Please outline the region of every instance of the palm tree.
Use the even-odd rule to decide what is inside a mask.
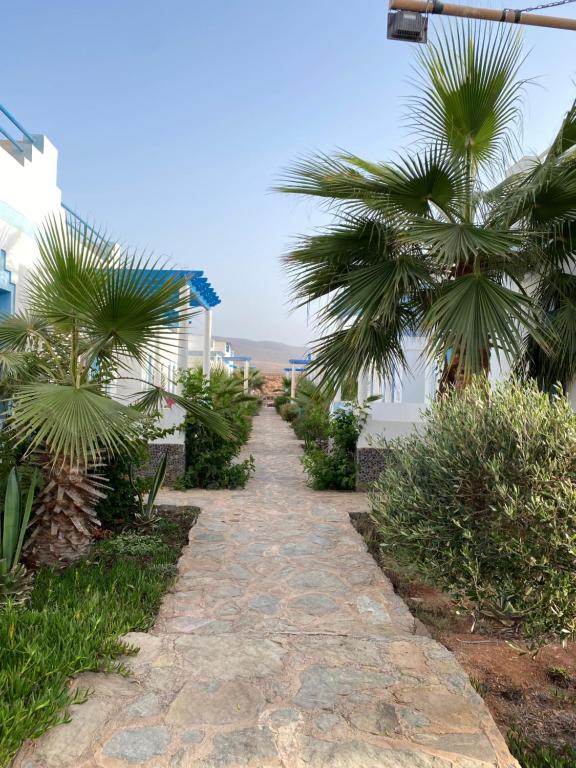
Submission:
[[[559,378],[566,383],[576,371],[576,279],[574,275],[573,229],[576,210],[576,109],[572,107],[545,157],[526,160],[508,176],[521,125],[521,103],[525,82],[519,76],[523,48],[517,31],[458,24],[418,54],[416,92],[410,103],[410,120],[418,141],[395,162],[370,162],[351,154],[315,155],[292,166],[278,191],[321,198],[333,216],[333,224],[319,233],[304,237],[284,261],[293,281],[294,298],[299,305],[314,304],[323,335],[317,341],[312,369],[322,370],[325,383],[334,388],[371,367],[386,379],[405,363],[402,336],[415,332],[427,338],[427,354],[441,364],[441,387],[462,386],[475,374],[489,371],[491,358],[504,359],[546,382]]]
[[[88,550],[97,521],[93,506],[106,490],[94,475],[99,465],[126,450],[142,435],[142,423],[148,414],[157,412],[166,398],[180,403],[217,429],[224,429],[220,419],[202,406],[156,387],[144,388],[135,401],[127,404],[112,399],[106,392],[107,381],[127,375],[127,359],[144,364],[151,350],[160,355],[172,341],[174,318],[191,312],[183,291],[184,281],[171,278],[160,281],[153,276],[158,264],[118,248],[96,233],[76,230],[57,218],[49,220],[38,237],[40,260],[27,285],[27,311],[0,319],[0,359],[4,373],[3,387],[10,400],[6,426],[24,446],[28,455],[37,456],[44,468],[45,482],[35,504],[32,533],[27,546],[27,560],[36,563],[62,565],[82,557]]]

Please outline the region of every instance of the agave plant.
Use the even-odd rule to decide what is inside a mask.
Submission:
[[[474,373],[487,373],[493,360],[522,367],[548,384],[556,379],[566,383],[576,374],[576,287],[574,242],[576,213],[576,107],[571,107],[548,151],[513,168],[521,127],[521,104],[525,84],[518,72],[523,59],[521,39],[516,30],[463,24],[451,27],[437,42],[418,52],[416,91],[408,113],[417,141],[395,162],[370,162],[353,154],[315,155],[291,167],[279,191],[320,198],[334,215],[333,224],[323,232],[306,237],[284,260],[293,280],[294,297],[298,304],[318,306],[317,318],[325,333],[316,343],[314,368],[323,371],[325,384],[335,387],[373,367],[385,379],[406,364],[402,342],[404,334],[424,335],[429,357],[438,362],[443,386],[464,386]]]
[[[25,601],[31,588],[32,576],[20,561],[26,531],[28,526],[38,480],[37,472],[33,471],[24,503],[22,497],[20,479],[16,468],[12,468],[8,476],[0,527],[0,606],[9,601],[15,604],[20,604]]]
[[[134,466],[130,465],[130,480],[133,488],[138,499],[139,510],[135,515],[135,525],[142,531],[151,531],[156,527],[160,519],[160,515],[155,511],[155,500],[164,482],[167,468],[167,455],[164,454],[159,464],[153,477],[146,501],[144,501],[143,495],[137,482],[134,471]]]
[[[158,411],[167,398],[182,405],[216,430],[227,430],[223,421],[200,403],[188,401],[160,386],[146,385],[133,403],[123,403],[110,397],[105,386],[111,380],[131,377],[128,360],[144,365],[151,352],[160,356],[172,342],[175,316],[186,317],[191,311],[183,292],[184,280],[170,278],[156,281],[154,270],[163,265],[119,248],[94,231],[76,230],[59,219],[50,219],[37,238],[41,258],[28,283],[28,311],[5,317],[0,322],[0,352],[8,356],[14,372],[2,382],[11,406],[7,424],[19,441],[25,443],[28,455],[34,452],[42,454],[45,480],[34,510],[31,536],[26,548],[26,558],[33,563],[61,565],[81,558],[89,549],[97,519],[94,512],[95,502],[105,491],[97,476],[98,466],[126,449],[141,436],[143,418]]]

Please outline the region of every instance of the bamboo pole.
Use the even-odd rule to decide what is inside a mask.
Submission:
[[[538,14],[523,13],[513,10],[501,10],[449,3],[434,2],[430,0],[390,0],[390,9],[449,16],[460,17],[518,24],[576,31],[576,19],[564,18]]]

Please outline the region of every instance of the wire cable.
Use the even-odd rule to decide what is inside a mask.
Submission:
[[[570,3],[576,2],[576,0],[557,0],[554,2],[546,3],[526,8],[520,9],[519,12],[522,13],[545,9],[553,7],[566,5]]]

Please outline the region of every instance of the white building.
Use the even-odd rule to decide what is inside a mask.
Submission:
[[[57,183],[58,151],[45,136],[28,133],[4,107],[0,105],[0,199],[0,312],[12,311],[24,307],[26,274],[38,259],[38,250],[34,234],[47,216],[59,213],[61,209],[61,192]]]

